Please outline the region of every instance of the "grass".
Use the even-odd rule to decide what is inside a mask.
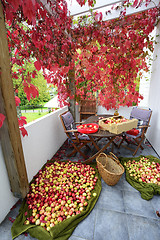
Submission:
[[[35,108],[31,107],[29,108],[28,106],[28,108],[24,106],[21,106],[20,109],[23,110],[40,110],[40,111],[44,109],[44,110],[49,108],[46,107],[41,107],[37,108],[39,107]]]
[[[27,112],[25,113],[26,112],[22,113],[22,116],[25,116],[27,119],[27,123],[31,122],[37,119],[42,117],[43,116],[47,115],[49,113],[47,112]]]

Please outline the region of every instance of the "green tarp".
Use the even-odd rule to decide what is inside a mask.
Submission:
[[[69,238],[76,227],[83,219],[87,217],[87,215],[91,212],[95,205],[97,201],[101,191],[101,178],[98,172],[96,167],[96,163],[91,163],[93,164],[89,164],[96,170],[96,175],[98,178],[98,180],[94,189],[92,192],[93,194],[93,192],[97,194],[94,198],[94,195],[88,202],[86,209],[79,214],[67,219],[60,223],[54,226],[49,232],[44,229],[43,227],[30,224],[28,225],[24,225],[24,221],[26,220],[25,212],[29,210],[26,203],[26,199],[24,199],[20,208],[19,213],[14,222],[11,230],[13,239],[25,232],[27,232],[33,237],[40,240],[66,240]]]
[[[141,193],[141,197],[146,200],[148,200],[152,199],[154,195],[159,194],[160,194],[160,186],[156,185],[158,184],[150,183],[140,182],[133,177],[129,175],[129,173],[124,164],[124,163],[130,161],[128,160],[134,161],[132,160],[139,161],[141,157],[145,157],[149,159],[150,162],[152,162],[152,161],[160,163],[160,160],[157,158],[151,155],[147,156],[142,156],[141,154],[141,156],[133,158],[126,158],[120,157],[120,161],[122,165],[123,165],[126,170],[126,179],[130,184],[132,186],[136,189]]]

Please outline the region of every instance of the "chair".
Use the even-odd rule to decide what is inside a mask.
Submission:
[[[133,135],[129,134],[132,131],[128,131],[128,133],[127,132],[122,135],[122,139],[118,147],[122,146],[121,145],[124,141],[127,142],[128,145],[131,144],[131,143],[136,145],[137,146],[136,149],[131,148],[127,146],[123,146],[132,151],[134,151],[133,156],[136,154],[139,148],[144,149],[142,145],[143,142],[145,138],[145,135],[147,131],[148,127],[150,127],[149,123],[151,118],[152,113],[151,109],[144,109],[136,107],[133,107],[132,111],[131,112],[130,118],[131,120],[133,118],[138,119],[138,124],[137,128],[139,131],[137,135]]]
[[[78,152],[79,152],[81,156],[83,156],[84,160],[85,159],[89,158],[80,150],[85,146],[88,147],[90,150],[90,148],[87,144],[91,142],[91,141],[88,136],[84,134],[80,134],[77,130],[76,128],[76,124],[81,124],[74,122],[74,121],[73,117],[70,111],[67,111],[60,115],[59,114],[62,124],[62,125],[67,136],[70,142],[74,148],[74,150],[68,155],[69,157],[73,155]]]
[[[80,121],[84,120],[82,119],[87,119],[89,116],[94,115],[97,113],[97,106],[96,99],[94,100],[82,99],[84,100],[80,100],[80,110],[79,108],[80,116]]]

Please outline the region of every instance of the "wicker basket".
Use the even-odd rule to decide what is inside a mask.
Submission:
[[[123,132],[125,132],[132,129],[133,128],[137,128],[138,120],[136,119],[127,119],[127,121],[126,122],[116,123],[118,124],[114,123],[110,124],[105,124],[105,121],[111,119],[109,118],[105,118],[100,120],[99,121],[99,127],[100,129],[108,131],[115,134],[119,134]],[[114,116],[114,119],[123,119],[123,117],[121,116]]]
[[[120,163],[117,157],[112,153],[109,154],[111,155],[107,155],[104,153],[100,153],[96,159],[98,170],[101,176],[105,182],[106,183],[111,186],[113,186],[117,184],[121,177],[124,172],[124,168],[123,167]]]

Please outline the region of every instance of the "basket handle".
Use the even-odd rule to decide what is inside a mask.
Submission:
[[[100,162],[99,162],[98,158],[96,159],[102,166],[102,167],[106,167],[107,165],[107,161],[104,165]],[[102,152],[101,154],[100,152],[100,155],[104,155],[106,157],[108,156],[106,154]]]
[[[108,153],[110,154],[109,157],[111,157],[115,162],[120,163],[119,159],[111,152]]]

